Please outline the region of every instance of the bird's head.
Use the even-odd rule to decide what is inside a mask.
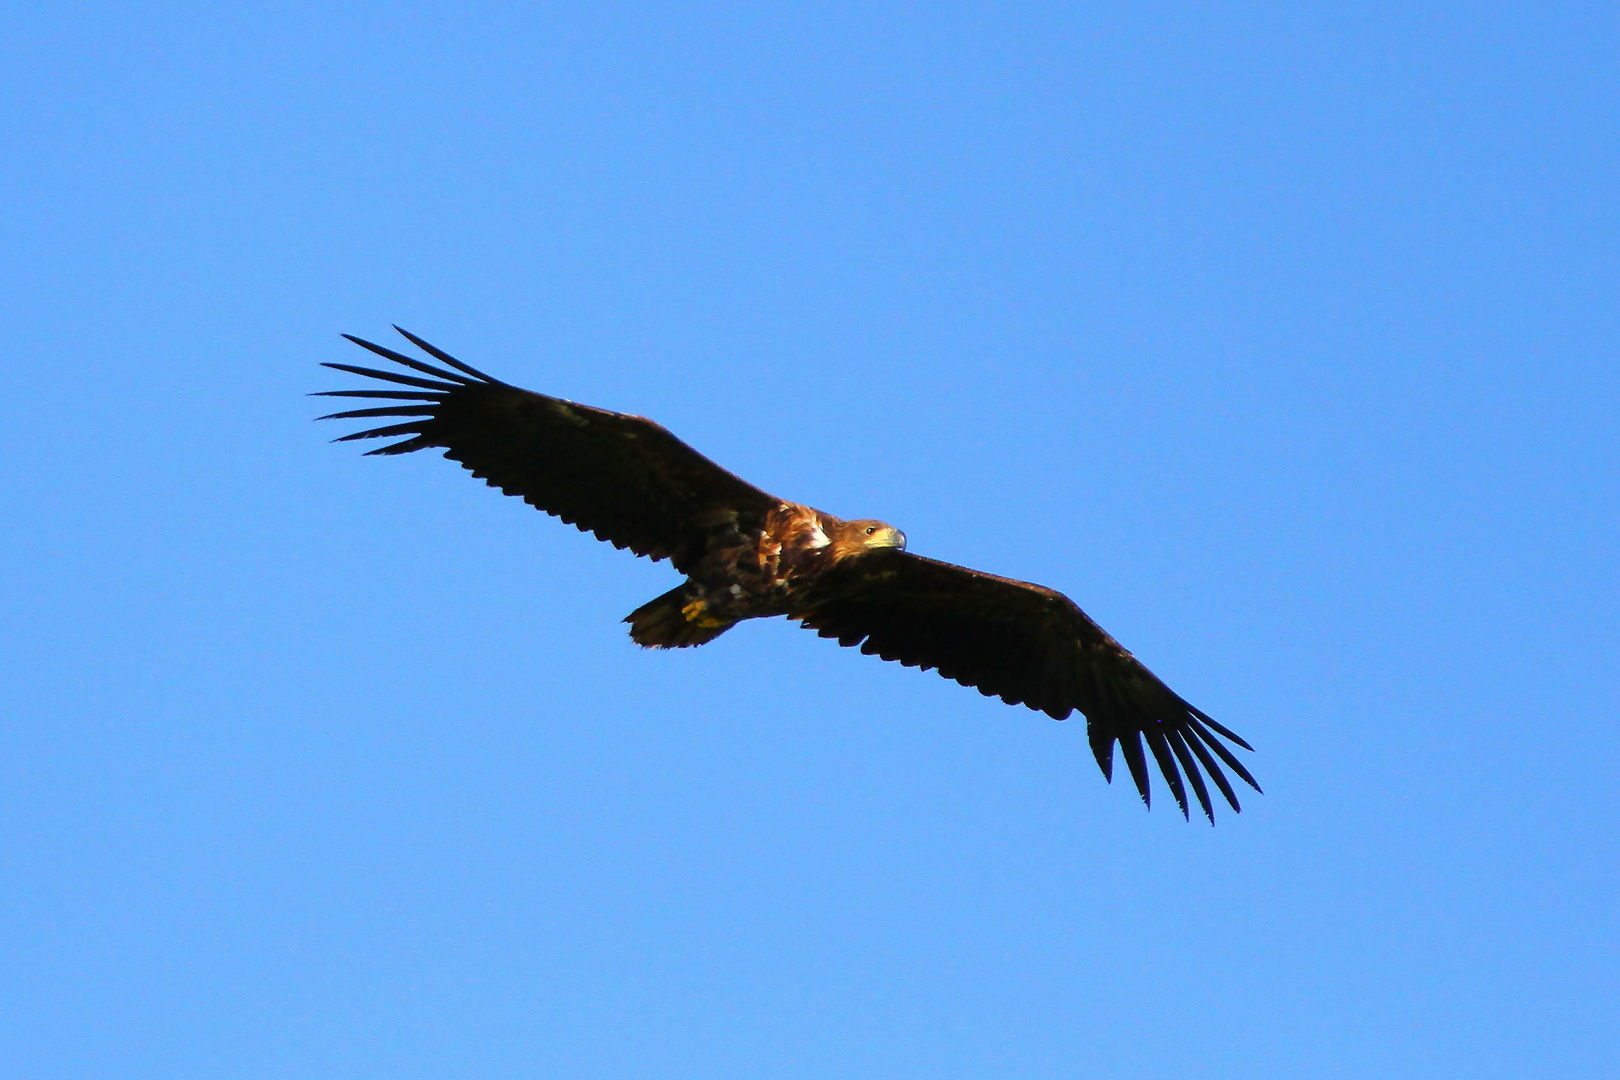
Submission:
[[[882,521],[868,519],[846,522],[838,539],[838,547],[842,549],[841,554],[854,554],[862,551],[889,548],[903,550],[906,545],[906,537],[902,531]]]

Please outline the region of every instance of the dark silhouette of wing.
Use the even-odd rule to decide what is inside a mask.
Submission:
[[[524,390],[493,379],[396,326],[402,335],[449,368],[440,368],[347,334],[348,339],[418,375],[333,363],[323,365],[393,384],[393,388],[326,392],[323,396],[386,399],[392,404],[336,413],[321,419],[399,418],[403,420],[345,436],[337,441],[404,436],[402,440],[369,453],[398,454],[436,447],[487,483],[608,542],[655,560],[670,558],[684,574],[702,551],[705,527],[722,524],[729,514],[744,527],[756,526],[779,501],[712,462],[649,419],[586,406]]]
[[[895,550],[878,550],[848,558],[831,567],[806,591],[791,617],[844,646],[860,646],[861,652],[938,673],[1010,704],[1023,704],[1061,720],[1077,709],[1087,717],[1090,744],[1105,777],[1111,781],[1114,743],[1118,743],[1144,803],[1151,802],[1144,743],[1186,817],[1189,810],[1183,776],[1212,824],[1214,811],[1204,778],[1206,772],[1235,812],[1241,808],[1221,763],[1258,791],[1258,785],[1221,739],[1251,750],[1245,741],[1178,696],[1060,592]]]

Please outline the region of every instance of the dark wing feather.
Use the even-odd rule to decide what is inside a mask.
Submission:
[[[1187,785],[1212,823],[1213,809],[1203,773],[1207,773],[1235,811],[1241,809],[1220,761],[1258,791],[1258,785],[1220,738],[1248,750],[1250,745],[1175,694],[1063,594],[1047,588],[893,550],[879,550],[848,558],[828,570],[804,594],[793,616],[818,633],[869,654],[939,673],[1011,704],[1023,704],[1061,720],[1077,709],[1087,716],[1091,747],[1105,776],[1112,779],[1113,745],[1118,744],[1144,803],[1149,801],[1148,754],[1152,756],[1184,815],[1188,813]]]
[[[399,418],[402,422],[366,429],[338,440],[405,437],[370,454],[398,454],[436,447],[489,484],[606,541],[654,559],[671,558],[684,573],[703,546],[704,529],[733,514],[743,527],[757,527],[780,501],[731,474],[646,418],[606,411],[523,390],[490,377],[404,331],[399,332],[447,367],[442,368],[355,337],[348,339],[415,374],[333,363],[323,365],[414,390],[376,389],[326,392],[323,396],[383,399],[400,403],[336,413],[321,419]]]

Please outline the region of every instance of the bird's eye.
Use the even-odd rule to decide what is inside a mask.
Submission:
[[[868,535],[873,535],[876,531],[876,526],[869,526],[864,532]]]

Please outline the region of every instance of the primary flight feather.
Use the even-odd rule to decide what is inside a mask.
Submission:
[[[1077,709],[1087,717],[1090,748],[1110,781],[1116,742],[1144,803],[1150,803],[1149,752],[1185,817],[1189,813],[1188,786],[1209,821],[1215,820],[1206,774],[1234,811],[1240,805],[1222,764],[1258,792],[1259,786],[1223,740],[1250,751],[1250,744],[1178,696],[1062,594],[1056,590],[910,554],[901,531],[878,520],[846,520],[768,494],[722,468],[650,420],[526,391],[495,379],[396,327],[443,368],[353,336],[349,340],[415,374],[335,363],[323,365],[395,386],[319,394],[388,401],[385,405],[339,412],[320,419],[399,420],[338,439],[400,438],[370,454],[400,454],[435,447],[493,486],[606,541],[654,560],[669,559],[687,580],[628,615],[632,640],[648,648],[703,645],[743,619],[783,615],[861,652],[938,673],[1010,704],[1023,704],[1061,720]]]

